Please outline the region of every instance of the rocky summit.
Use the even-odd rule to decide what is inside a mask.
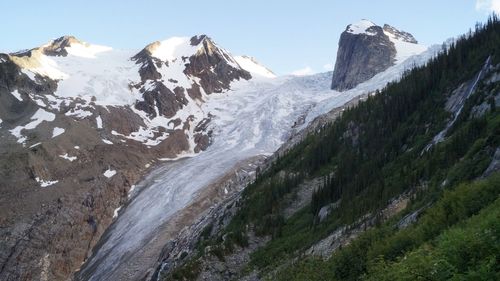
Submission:
[[[30,280],[44,275],[49,280],[63,280],[79,267],[112,220],[114,211],[127,200],[129,191],[137,180],[156,163],[205,150],[211,142],[210,114],[200,108],[210,95],[227,92],[235,81],[252,79],[252,75],[238,64],[231,54],[205,35],[190,37],[177,37],[149,44],[141,51],[124,51],[87,43],[72,36],[64,36],[34,49],[8,54],[0,54],[0,184],[0,233],[2,238],[0,245],[1,280]]]
[[[348,25],[345,31],[341,34],[333,76],[331,88],[338,91],[343,91],[354,88],[359,84],[373,77],[377,74],[402,61],[400,57],[407,57],[409,52],[413,54],[417,54],[426,48],[417,44],[419,42],[408,32],[401,31],[387,24],[382,27],[368,20],[361,20],[360,22]]]
[[[317,53],[309,29],[285,29],[297,23],[297,16],[267,17],[241,5],[203,5],[159,3],[129,10],[115,5],[95,5],[85,2],[92,12],[92,22],[78,9],[45,3],[29,5],[34,10],[49,11],[58,18],[49,20],[47,13],[32,13],[22,18],[26,8],[13,5],[3,15],[10,26],[2,36],[6,48],[19,48],[17,44],[65,30],[74,30],[113,43],[126,33],[127,46],[140,46],[129,50],[88,43],[74,36],[63,36],[30,49],[0,54],[0,281],[207,281],[424,280],[497,280],[499,255],[500,177],[500,19],[495,15],[464,35],[426,47],[420,44],[412,34],[390,25],[378,25],[367,19],[347,26],[341,35],[334,72],[312,73],[330,56]],[[305,68],[280,76],[251,56],[233,54],[206,35],[200,35],[136,42],[149,35],[205,28],[235,48],[252,50],[286,68],[305,61]],[[408,11],[393,5],[379,10],[389,18]],[[451,15],[440,13],[451,18],[446,22],[432,14],[433,27],[455,26]],[[302,22],[318,19],[319,14],[300,11]],[[266,32],[295,36],[257,38]],[[163,14],[152,19],[148,8]],[[435,29],[421,30],[426,39]],[[336,23],[341,31],[346,23]]]

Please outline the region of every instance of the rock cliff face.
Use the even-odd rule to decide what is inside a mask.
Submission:
[[[12,54],[0,54],[0,194],[0,280],[67,280],[91,253],[92,248],[112,221],[115,209],[124,204],[133,185],[151,166],[165,158],[174,158],[185,153],[196,153],[207,148],[211,141],[210,113],[202,111],[201,106],[209,95],[229,90],[233,81],[251,79],[251,74],[239,66],[228,52],[204,35],[190,38],[175,38],[150,44],[140,52],[117,51],[107,47],[87,44],[71,36],[65,36],[33,49]]]
[[[355,24],[348,25],[345,31],[341,34],[331,88],[338,91],[348,90],[369,79],[393,65],[398,61],[397,57],[399,52],[404,52],[418,43],[412,35],[406,32],[397,30],[397,29],[387,24],[381,27],[367,20],[363,20]]]

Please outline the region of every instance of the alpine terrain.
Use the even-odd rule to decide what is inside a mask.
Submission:
[[[430,46],[421,45],[412,34],[387,24],[380,26],[366,19],[347,26],[340,38],[334,71],[304,76],[278,75],[249,55],[235,56],[206,35],[171,38],[150,43],[137,50],[122,50],[85,42],[73,36],[64,36],[27,50],[0,55],[0,280],[416,280],[495,280],[500,278],[499,258],[500,126],[500,21],[493,15],[488,22],[458,38]]]

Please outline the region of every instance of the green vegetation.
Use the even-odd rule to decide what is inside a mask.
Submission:
[[[246,248],[248,231],[252,228],[257,236],[271,236],[271,241],[252,254],[249,269],[255,268],[273,280],[493,280],[498,279],[499,250],[498,236],[500,176],[494,175],[483,181],[476,181],[488,166],[500,142],[500,116],[492,98],[500,89],[499,83],[480,82],[441,143],[428,146],[452,117],[444,108],[447,98],[463,83],[473,81],[488,57],[495,64],[500,63],[500,21],[493,15],[486,25],[477,25],[475,32],[461,38],[448,49],[425,65],[407,72],[399,82],[391,84],[356,107],[345,111],[339,119],[323,128],[319,133],[310,135],[275,163],[246,188],[238,205],[239,209],[227,227],[215,237],[204,237],[199,244],[199,253],[193,260],[203,255],[206,247],[224,258],[224,254],[232,251],[235,244]],[[377,217],[390,200],[409,190],[415,195],[403,212],[387,220],[379,219],[376,227],[369,230],[338,251],[326,261],[310,257],[291,261],[314,244],[342,226],[352,225],[368,214]],[[313,194],[310,205],[296,213],[290,219],[284,219],[285,197],[294,193],[302,182],[319,177],[324,177],[323,186]],[[418,210],[425,211],[415,224],[403,229],[395,227],[402,217]],[[319,222],[318,213],[321,208],[335,202],[339,204],[324,221]],[[487,110],[480,114],[473,114],[474,107],[484,103],[488,104]],[[175,280],[191,280],[187,275],[176,275]]]
[[[273,280],[437,280],[444,280],[456,278],[456,280],[498,280],[500,269],[498,262],[500,255],[500,223],[500,174],[496,174],[487,180],[461,185],[453,191],[447,191],[422,217],[416,224],[399,231],[391,221],[375,229],[367,231],[350,245],[337,252],[327,261],[311,258],[299,261],[279,272]],[[312,279],[308,277],[316,275],[320,277]]]

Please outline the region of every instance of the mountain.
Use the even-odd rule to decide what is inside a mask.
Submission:
[[[338,91],[342,91],[350,89],[394,65],[402,62],[407,58],[425,51],[426,47],[418,44],[417,40],[409,33],[399,30],[389,25],[379,26],[368,20],[361,20],[360,22],[348,25],[345,31],[341,34],[333,76],[331,88]]]
[[[495,172],[498,168],[497,107],[498,21],[476,31],[476,36],[433,46],[415,55],[409,47],[394,55],[395,63],[355,87],[342,93],[330,90],[331,72],[301,77],[290,76],[278,77],[250,56],[236,57],[206,36],[176,37],[146,45],[142,50],[120,50],[87,43],[67,35],[38,48],[0,56],[0,236],[0,280],[178,280],[279,279],[317,279],[314,270],[318,267],[321,278],[343,279],[327,270],[333,265],[315,257],[331,255],[339,246],[346,249],[357,235],[384,223],[387,227],[374,240],[378,241],[396,225],[410,228],[430,206],[442,198],[442,190],[464,183],[466,191],[453,197],[466,205],[450,223],[467,219],[462,214],[472,214],[495,197]],[[366,251],[350,253],[350,248],[338,255],[346,255],[347,267],[339,266],[339,272],[349,274],[353,259],[362,268],[348,276],[358,280],[366,265]],[[416,46],[411,35],[385,26],[395,46]],[[422,229],[446,223],[429,221]],[[410,240],[421,244],[424,238],[409,236]],[[485,177],[479,184],[466,182]],[[442,203],[449,211],[449,198]]]
[[[399,79],[406,70],[426,63],[442,46],[437,46],[391,67],[342,95],[330,90],[331,73],[300,77],[277,77],[267,68],[248,56],[235,57],[205,35],[188,38],[173,38],[148,44],[141,50],[120,50],[87,43],[70,36],[62,37],[40,47],[11,54],[0,54],[0,169],[2,198],[0,202],[2,244],[0,280],[13,280],[32,277],[42,280],[65,280],[69,277],[81,280],[137,280],[154,273],[163,249],[170,249],[170,242],[198,232],[184,231],[200,225],[199,220],[211,219],[206,212],[214,212],[238,196],[247,183],[256,177],[255,169],[264,169],[273,153],[288,139],[299,140],[314,128],[303,131],[311,123],[338,115],[344,104],[351,104],[384,87],[390,82]],[[180,243],[174,252],[181,256],[185,244]]]
[[[39,274],[44,265],[51,270],[44,273],[50,280],[65,279],[80,266],[113,218],[114,210],[128,201],[128,193],[139,179],[154,166],[163,161],[194,155],[204,150],[210,145],[213,131],[209,122],[214,116],[202,108],[211,96],[230,94],[235,83],[250,80],[253,74],[242,68],[231,54],[205,35],[188,38],[177,37],[148,44],[143,50],[116,50],[110,47],[86,43],[72,36],[66,36],[53,40],[42,46],[10,54],[0,54],[0,191],[3,197],[0,201],[1,247],[0,261],[1,267],[0,280],[30,279],[29,274]],[[27,241],[21,237],[32,236]]]
[[[230,92],[220,95],[211,95],[201,108],[214,116],[211,120],[213,141],[207,151],[179,161],[168,162],[160,166],[137,183],[129,201],[119,210],[118,215],[75,276],[76,280],[133,280],[154,278],[156,269],[162,268],[165,273],[184,261],[185,255],[197,247],[199,234],[207,232],[210,225],[214,225],[213,232],[219,227],[217,220],[229,216],[238,200],[246,188],[276,157],[273,153],[282,154],[306,137],[308,133],[317,131],[327,122],[332,120],[346,109],[382,89],[389,83],[400,79],[402,74],[416,66],[424,65],[443,48],[439,44],[390,68],[351,90],[341,93],[330,90],[331,72],[301,77],[287,76],[268,79],[255,77],[250,80],[233,83]]]
[[[500,49],[500,21],[493,15],[485,25],[477,25],[474,31],[443,45],[440,54],[413,68],[382,89],[363,95],[321,117],[305,135],[276,153],[262,166],[237,198],[220,207],[218,211],[211,210],[211,217],[198,222],[178,238],[165,246],[162,263],[157,268],[153,280],[427,280],[496,280],[498,276],[498,215],[500,211],[500,114]],[[342,93],[332,92],[341,96],[348,95],[383,75],[379,74],[354,89]]]
[[[235,59],[242,68],[257,76],[260,76],[270,78],[276,78],[277,76],[270,70],[266,67],[259,63],[255,58],[247,56],[236,56]]]

